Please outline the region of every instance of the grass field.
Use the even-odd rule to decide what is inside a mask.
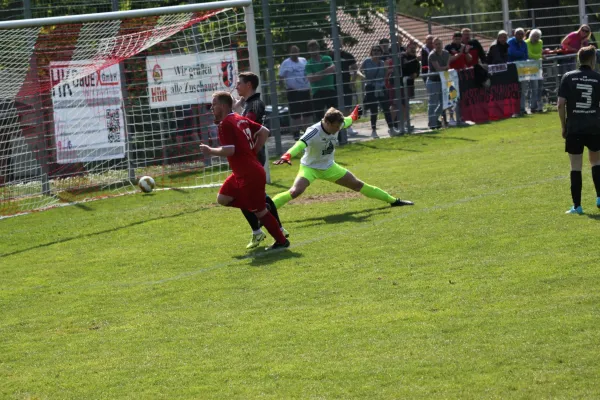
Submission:
[[[157,192],[109,199],[0,221],[0,399],[291,399],[387,399],[418,398],[491,399],[600,399],[600,281],[598,236],[600,220],[587,161],[584,172],[583,217],[563,214],[570,206],[568,164],[555,113],[461,129],[356,144],[337,150],[336,159],[364,180],[417,203],[414,207],[392,208],[325,182],[313,185],[302,198],[279,210],[293,241],[290,250],[271,254],[244,251],[250,234],[240,211],[213,206],[217,189]],[[272,195],[290,186],[298,166],[273,168]]]

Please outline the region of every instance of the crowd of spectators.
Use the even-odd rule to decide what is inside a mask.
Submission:
[[[370,113],[371,127],[371,136],[377,139],[377,119],[379,112],[383,113],[390,134],[395,135],[401,131],[398,121],[400,114],[405,122],[408,118],[408,99],[414,97],[414,80],[422,74],[428,94],[428,126],[433,129],[441,128],[444,122],[451,126],[460,122],[460,114],[455,109],[443,110],[441,83],[439,75],[434,73],[452,69],[459,70],[473,67],[477,70],[487,70],[487,66],[526,60],[542,60],[548,52],[543,48],[542,33],[538,28],[527,32],[522,28],[515,29],[511,37],[502,29],[486,52],[479,41],[474,38],[470,29],[465,28],[453,35],[452,42],[445,46],[441,38],[427,35],[419,58],[417,54],[417,42],[411,41],[405,48],[398,44],[401,77],[407,78],[407,86],[403,87],[404,80],[400,83],[402,95],[397,97],[394,79],[394,61],[391,52],[389,39],[383,38],[372,46],[368,57],[359,61],[349,52],[341,50],[341,72],[345,112],[357,102],[356,80],[360,76],[363,108]],[[321,118],[326,109],[338,106],[336,84],[336,66],[333,60],[333,51],[322,52],[317,41],[310,41],[307,45],[308,60],[300,56],[299,46],[291,46],[289,57],[284,60],[279,71],[280,84],[286,89],[290,113],[295,130],[294,135],[297,140],[302,128]],[[534,80],[520,83],[521,96],[520,113],[515,116],[542,111],[543,80]],[[565,54],[574,53],[589,43],[591,31],[588,25],[582,25],[578,30],[570,33],[563,39],[561,52]],[[563,64],[561,75],[568,69],[574,69],[574,65]],[[407,125],[402,127],[410,131],[412,126]],[[357,134],[350,130],[349,135]]]

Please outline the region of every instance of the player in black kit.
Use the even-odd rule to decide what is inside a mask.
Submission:
[[[581,203],[583,153],[584,147],[588,148],[593,180],[597,196],[596,205],[600,209],[600,74],[594,71],[596,60],[596,49],[592,46],[580,48],[578,55],[580,62],[580,68],[565,74],[562,79],[558,95],[558,109],[562,127],[562,135],[565,140],[565,150],[569,155],[571,167],[570,180],[573,205],[566,213],[571,214],[583,214]]]
[[[266,115],[265,104],[260,98],[260,93],[256,93],[259,83],[259,77],[255,74],[251,72],[244,72],[239,74],[238,80],[236,88],[241,98],[236,106],[243,107],[242,115],[262,125],[264,125]],[[262,231],[260,222],[254,213],[248,210],[241,210],[253,231],[251,242],[245,248],[250,249],[258,247],[261,241],[266,238],[266,234]],[[277,209],[271,198],[267,194],[266,199],[267,207],[277,220],[284,235],[288,237],[289,233],[283,228],[278,215]],[[266,161],[265,145],[257,154],[258,161],[264,166]]]

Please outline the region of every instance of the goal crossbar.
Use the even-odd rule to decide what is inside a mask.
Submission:
[[[224,8],[247,7],[253,5],[251,0],[226,0],[214,2],[151,8],[135,10],[118,11],[94,14],[87,14],[64,16],[41,18],[30,19],[0,22],[0,29],[19,29],[37,27],[78,23],[97,22],[111,20],[126,19],[157,16],[164,15],[197,12]]]

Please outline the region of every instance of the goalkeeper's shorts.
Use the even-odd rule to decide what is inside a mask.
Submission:
[[[325,180],[331,182],[335,182],[345,176],[348,171],[347,169],[342,167],[334,162],[332,166],[324,170],[312,168],[302,165],[301,164],[298,172],[297,177],[302,177],[306,179],[311,183],[316,179],[320,179]]]

